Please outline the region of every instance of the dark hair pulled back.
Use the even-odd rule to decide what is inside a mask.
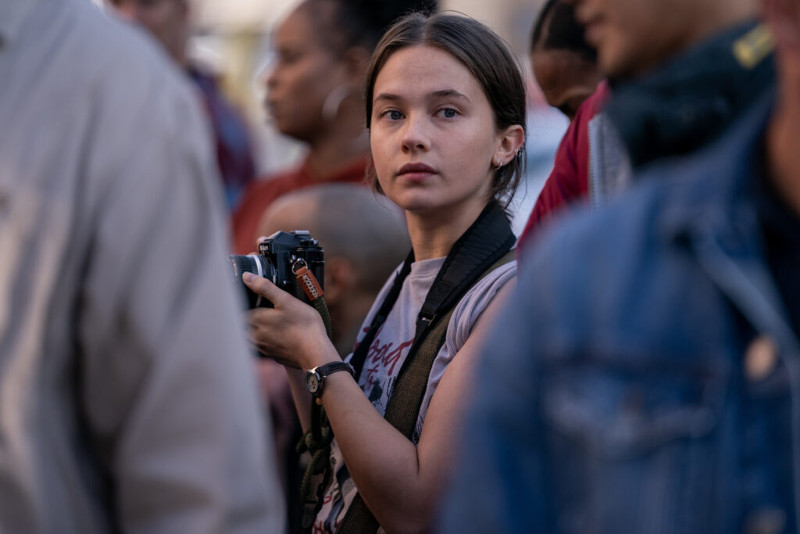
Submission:
[[[497,131],[516,125],[526,128],[526,94],[525,85],[517,63],[500,37],[485,25],[467,16],[451,14],[429,14],[413,13],[397,21],[385,34],[377,45],[367,72],[365,95],[367,126],[371,126],[372,102],[376,79],[389,58],[396,52],[404,48],[421,45],[435,47],[448,53],[463,64],[479,82],[491,106]],[[518,154],[507,164],[495,170],[491,191],[492,197],[506,207],[511,200],[523,174],[524,157],[524,145]]]
[[[548,0],[540,11],[532,31],[530,45],[530,51],[540,50],[564,50],[573,52],[592,63],[596,63],[597,59],[596,50],[585,41],[583,26],[579,24],[575,18],[574,6],[561,0]]]

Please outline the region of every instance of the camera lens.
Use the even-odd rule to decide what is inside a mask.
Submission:
[[[246,305],[247,309],[259,307],[271,307],[272,305],[268,300],[253,292],[245,285],[242,279],[242,274],[246,272],[254,273],[254,275],[272,280],[274,276],[274,269],[264,256],[254,255],[230,255],[229,258],[232,262],[234,279],[236,285],[241,288],[240,291]]]

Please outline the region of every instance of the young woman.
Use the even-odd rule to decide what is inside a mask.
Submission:
[[[314,524],[314,532],[351,531],[348,513],[364,505],[386,532],[419,532],[428,529],[436,507],[438,494],[449,475],[457,440],[462,402],[470,387],[470,374],[477,346],[517,271],[515,261],[465,271],[463,278],[475,283],[458,300],[448,321],[426,315],[422,305],[443,291],[439,277],[446,278],[463,266],[465,256],[480,255],[484,247],[505,256],[515,241],[503,209],[519,181],[525,134],[525,89],[518,67],[500,39],[482,24],[462,16],[412,14],[398,21],[384,36],[373,55],[367,75],[365,103],[378,190],[404,209],[413,249],[405,265],[387,283],[370,312],[351,361],[359,368],[357,381],[338,356],[316,311],[261,277],[243,276],[246,285],[274,303],[274,308],[250,311],[250,338],[262,351],[287,365],[297,409],[305,429],[311,425],[311,392],[324,409],[336,439],[332,443],[330,476]],[[410,430],[387,420],[409,385],[403,372],[425,352],[414,344],[415,337],[429,337],[426,322],[447,326],[441,349],[437,347]]]

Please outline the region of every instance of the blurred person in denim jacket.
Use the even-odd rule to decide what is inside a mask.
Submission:
[[[594,211],[583,210],[551,232],[546,232],[521,269],[517,291],[503,311],[485,348],[475,398],[466,424],[459,472],[443,512],[441,532],[656,533],[790,533],[800,528],[800,188],[800,2],[796,0],[762,0],[776,46],[779,91],[754,101],[747,112],[718,142],[692,156],[653,168],[631,190]],[[759,55],[771,46],[769,34],[748,52]],[[585,276],[585,264],[592,264],[592,277]]]

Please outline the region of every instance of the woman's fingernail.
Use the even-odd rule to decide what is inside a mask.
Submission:
[[[245,272],[244,274],[243,272],[242,278],[245,283],[248,283],[252,281],[254,277],[253,273],[249,272]]]

